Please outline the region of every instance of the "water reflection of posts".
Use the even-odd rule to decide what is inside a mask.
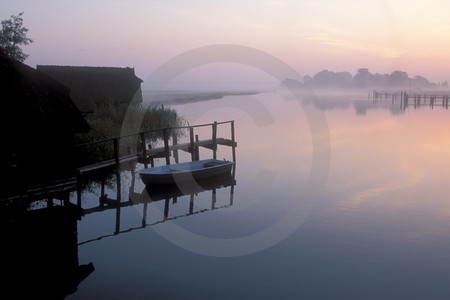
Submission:
[[[190,197],[189,212],[190,215],[192,215],[194,210],[193,211],[194,207],[194,198],[195,200],[194,194],[191,194]]]
[[[170,220],[176,219],[180,217],[192,215],[194,214],[227,207],[233,205],[234,187],[236,183],[235,179],[230,176],[227,177],[219,178],[210,182],[201,182],[204,186],[199,189],[192,189],[192,191],[187,191],[181,192],[176,185],[166,186],[156,186],[145,189],[141,194],[133,193],[130,187],[130,197],[133,202],[137,203],[142,202],[146,204],[151,204],[160,200],[164,200],[163,220],[152,223],[147,223],[147,205],[144,207],[143,216],[145,216],[142,222],[143,226],[153,225]],[[178,201],[178,196],[189,195],[189,208],[187,214],[169,217],[170,203],[170,199],[172,199],[172,204],[176,204]],[[195,203],[195,197],[200,193],[208,191],[209,189],[211,192],[211,208],[194,211]],[[230,186],[229,203],[230,204],[217,207],[217,189]]]
[[[169,206],[170,200],[171,199],[167,198],[165,200],[164,212],[164,216],[163,220],[166,221],[168,220],[169,210]]]
[[[212,191],[212,195],[211,208],[213,211],[216,207],[217,198],[216,195],[216,189],[213,189]]]
[[[193,187],[192,190],[182,192],[175,186],[168,186],[148,188],[144,189],[141,193],[134,192],[134,185],[129,188],[129,200],[122,202],[119,193],[117,196],[119,201],[105,197],[101,205],[97,207],[82,209],[84,215],[101,212],[110,209],[116,209],[116,220],[114,233],[105,235],[78,244],[83,244],[106,237],[111,236],[154,225],[164,222],[204,212],[230,207],[233,203],[235,181],[234,177],[227,176],[208,182],[201,182],[202,186]],[[143,203],[141,225],[142,226],[129,228],[124,230],[120,230],[120,208],[128,206],[138,205]],[[172,199],[172,205],[178,203],[178,197],[189,195],[189,208],[187,213],[170,217],[170,199]],[[149,205],[160,200],[164,200],[163,216],[162,220],[152,222],[148,224],[148,213]],[[195,197],[199,194],[211,190],[211,209],[202,209],[195,211]],[[227,205],[217,206],[217,189],[230,187],[229,201]],[[135,172],[132,172],[132,182],[134,183]],[[120,186],[120,178],[117,182]]]
[[[116,223],[115,234],[118,234],[120,231],[120,222],[121,196],[121,184],[120,167],[119,167],[117,168],[116,169],[116,175],[117,185],[116,192],[117,190],[116,197],[117,204],[116,213]]]

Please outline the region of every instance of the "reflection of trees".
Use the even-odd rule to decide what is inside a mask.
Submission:
[[[390,101],[385,101],[359,100],[355,100],[351,99],[353,95],[339,95],[339,91],[334,95],[317,95],[313,98],[305,99],[305,103],[312,105],[317,108],[323,111],[342,110],[346,110],[350,108],[354,108],[356,115],[366,115],[368,110],[386,110],[395,115],[403,113],[403,109],[397,104]]]
[[[380,109],[384,110],[388,110],[391,114],[395,115],[402,114],[404,113],[404,109],[403,111],[400,106],[392,104],[391,102],[375,103],[377,102],[367,101],[362,101],[356,102],[356,100],[353,104],[353,108],[354,108],[357,115],[366,115],[368,110],[380,110]]]

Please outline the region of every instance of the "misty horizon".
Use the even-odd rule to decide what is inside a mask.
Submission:
[[[173,57],[190,50],[207,45],[222,44],[245,45],[268,53],[283,60],[302,75],[312,75],[324,70],[356,72],[357,68],[368,68],[373,73],[389,73],[396,70],[402,70],[414,76],[419,75],[427,78],[432,82],[442,82],[450,79],[450,71],[445,62],[449,52],[446,12],[450,10],[450,3],[442,0],[421,1],[372,1],[361,3],[348,0],[342,1],[313,2],[285,1],[249,1],[227,5],[223,3],[210,4],[202,0],[191,3],[169,3],[161,4],[138,1],[115,1],[111,3],[70,1],[63,3],[57,3],[47,0],[38,2],[5,0],[0,15],[2,20],[23,11],[24,24],[29,30],[29,36],[35,42],[24,49],[29,56],[25,63],[33,67],[39,64],[57,65],[134,67],[138,76],[144,79],[162,64]],[[197,80],[202,80],[214,76],[228,80],[238,79],[244,81],[251,79],[254,74],[246,74],[246,69],[222,66],[213,67]]]

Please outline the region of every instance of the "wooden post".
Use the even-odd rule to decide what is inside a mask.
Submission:
[[[142,154],[142,155],[144,163],[144,167],[146,168],[148,167],[147,158],[147,153],[145,137],[145,133],[144,132],[140,133],[141,142]]]
[[[189,210],[189,214],[193,214],[194,210],[193,211],[194,207],[194,199],[195,195],[193,194],[191,194],[190,197]]]
[[[153,156],[150,156],[149,158],[151,167],[154,167],[154,161]],[[148,146],[148,149],[152,149],[152,147],[150,143]]]
[[[164,146],[165,150],[166,165],[169,165],[170,163],[170,156],[169,143],[168,128],[164,128],[163,130]]]
[[[82,177],[80,173],[81,172],[77,172],[76,178],[77,194],[77,206],[81,211],[82,207],[81,201],[82,199]]]
[[[232,206],[234,203],[234,176],[233,178],[233,182],[230,188],[230,204],[228,205]]]
[[[233,162],[236,162],[236,158],[235,143],[235,131],[234,120],[232,120],[231,123],[231,131],[232,147],[232,152]]]
[[[132,195],[133,191],[134,193],[134,188],[136,180],[136,175],[135,168],[136,164],[135,164],[131,167],[132,169],[131,176],[131,180],[129,188],[129,195]]]
[[[405,90],[403,93],[403,109],[407,109],[406,108],[408,105],[408,100],[409,102],[408,95]]]
[[[173,130],[172,134],[172,138],[173,144],[175,147],[178,143],[176,131]],[[179,158],[178,151],[179,150],[175,149],[174,148],[173,153],[175,161],[175,163],[179,163]]]
[[[100,193],[99,202],[100,206],[103,206],[105,198],[106,198],[105,193],[105,179],[106,178],[102,177],[101,182],[101,189]]]
[[[212,134],[213,152],[213,159],[217,159],[217,121],[215,121],[212,125]]]
[[[146,227],[147,223],[147,219],[148,207],[148,202],[144,202],[143,207],[142,222],[142,226],[143,228]]]
[[[212,192],[212,199],[211,208],[213,211],[216,207],[217,197],[216,193],[216,189],[213,189]]]
[[[162,220],[166,221],[168,220],[169,210],[170,198],[166,198],[165,200],[164,211],[164,219]]]
[[[119,138],[114,138],[113,140],[114,154],[114,158],[116,166],[116,167],[119,166],[120,162],[119,157]]]
[[[71,205],[70,200],[70,195],[68,195],[64,197],[63,201],[63,205],[67,207],[69,205]]]
[[[195,146],[195,160],[199,160],[200,159],[199,148],[198,146]],[[195,135],[195,141],[198,142],[199,140],[199,139],[198,135]]]
[[[189,151],[191,154],[191,160],[193,161],[195,160],[195,156],[194,141],[194,128],[192,127],[189,128],[190,134],[190,147]]]

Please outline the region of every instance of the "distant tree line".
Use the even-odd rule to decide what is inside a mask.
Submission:
[[[448,88],[448,81],[445,81],[441,83],[432,83],[426,78],[418,75],[412,78],[410,78],[406,72],[397,70],[389,74],[372,73],[366,68],[360,68],[354,76],[348,72],[336,72],[325,70],[317,73],[312,77],[307,74],[304,78],[304,83],[310,87],[319,88],[401,88],[425,89],[440,88]]]

